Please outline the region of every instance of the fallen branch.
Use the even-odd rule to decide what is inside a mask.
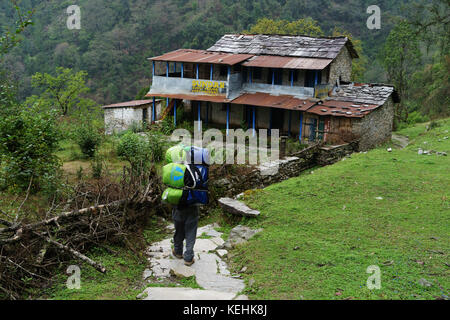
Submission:
[[[99,263],[94,261],[88,257],[66,245],[64,245],[49,238],[41,235],[37,233],[34,233],[38,236],[41,237],[50,244],[54,245],[60,249],[69,253],[76,258],[83,261],[88,264],[90,265],[98,271],[102,273],[106,273],[106,269],[103,265]]]

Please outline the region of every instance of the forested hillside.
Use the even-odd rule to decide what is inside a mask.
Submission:
[[[345,0],[341,1],[319,0],[314,1],[300,0],[252,0],[244,1],[222,0],[100,0],[55,1],[22,0],[19,5],[25,9],[35,8],[34,23],[26,32],[26,40],[6,58],[5,63],[8,69],[12,70],[16,78],[23,81],[20,87],[20,97],[26,97],[32,93],[30,78],[36,72],[54,72],[56,66],[68,67],[77,70],[87,70],[93,97],[98,103],[106,103],[134,98],[138,91],[149,84],[150,69],[147,58],[179,47],[206,48],[211,45],[225,32],[240,32],[249,28],[261,17],[292,20],[308,17],[316,19],[326,34],[330,34],[335,26],[348,30],[357,38],[362,39],[365,53],[372,61],[376,56],[391,28],[393,16],[401,13],[401,6],[405,1],[383,0],[376,2],[382,8],[382,30],[369,30],[366,26],[367,15],[366,8],[373,3],[368,0]],[[66,26],[67,15],[66,8],[74,3],[81,7],[81,30],[68,30]],[[0,6],[0,25],[3,29],[14,21],[14,11],[9,1],[1,1]],[[368,77],[380,76],[381,67],[368,68]]]

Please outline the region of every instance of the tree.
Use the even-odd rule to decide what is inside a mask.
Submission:
[[[18,19],[15,24],[15,31],[7,31],[2,35],[0,37],[0,59],[19,43],[21,40],[20,36],[25,30],[28,26],[32,24],[31,18],[33,14],[33,11],[30,11],[24,14],[18,5],[16,0],[11,0],[11,1],[18,16]]]
[[[413,15],[407,20],[416,31],[416,34],[421,36],[428,46],[437,45],[440,51],[440,55],[439,56],[441,60],[445,60],[445,56],[449,54],[450,46],[450,0],[432,0],[427,3],[417,2],[413,3],[409,11]]]
[[[64,116],[78,112],[82,113],[92,108],[97,104],[93,101],[82,96],[90,90],[86,85],[86,78],[87,74],[85,71],[75,72],[71,69],[59,67],[56,70],[56,77],[46,73],[42,74],[37,72],[32,78],[32,87],[41,88],[45,91],[39,96],[33,96],[27,99],[27,104],[32,106],[36,104],[43,108],[57,109]]]
[[[4,34],[0,35],[0,62],[2,61],[4,56],[13,48],[18,45],[21,40],[20,36],[28,26],[32,24],[31,18],[34,12],[30,11],[25,15],[22,11],[15,0],[10,1],[14,6],[14,8],[18,16],[18,19],[15,23],[15,31],[6,31]],[[17,87],[9,77],[8,73],[4,70],[0,70],[0,118],[2,118],[13,111],[12,108],[17,102]]]
[[[290,22],[286,20],[274,20],[266,18],[262,18],[254,25],[253,25],[249,31],[244,33],[257,34],[267,34],[290,35],[295,35],[318,36],[323,36],[324,34],[317,21],[316,21],[311,18],[301,19],[294,21]]]
[[[408,100],[408,91],[411,77],[418,68],[421,61],[421,55],[419,47],[419,41],[415,32],[408,22],[403,20],[396,25],[390,33],[384,46],[383,59],[383,64],[387,72],[388,80],[393,84],[394,84],[402,100],[397,111],[397,120],[406,121],[408,116],[408,111],[404,102]]]

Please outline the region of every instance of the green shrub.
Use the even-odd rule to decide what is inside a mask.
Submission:
[[[100,179],[102,176],[103,171],[104,167],[103,160],[101,157],[97,156],[91,161],[92,175],[92,177],[96,179]],[[79,180],[81,180],[80,178]]]
[[[164,151],[166,142],[162,136],[157,134],[148,135],[149,150],[150,154],[150,158],[152,162],[157,163],[163,160],[164,156]]]
[[[1,182],[4,188],[8,188],[12,192],[18,192],[26,190],[30,187],[31,192],[36,192],[43,189],[47,189],[51,193],[57,186],[60,175],[59,169],[61,165],[60,160],[56,157],[55,153],[58,149],[62,136],[57,124],[55,112],[38,112],[33,108],[28,109],[17,107],[20,110],[15,114],[0,118],[0,170]]]
[[[82,124],[75,129],[73,137],[74,137],[74,141],[78,144],[84,156],[91,158],[93,157],[101,144],[102,140],[102,136],[98,131],[90,122],[86,124]]]
[[[422,123],[426,122],[430,120],[428,116],[425,116],[421,114],[421,113],[417,111],[412,111],[414,112],[409,113],[407,122],[408,122],[409,125],[413,125],[418,123]]]
[[[168,116],[162,121],[161,125],[161,129],[160,129],[163,134],[168,135],[172,134],[172,133],[176,128],[174,124],[173,116]]]
[[[138,133],[145,132],[146,130],[146,125],[144,122],[140,121],[133,121],[130,125],[128,129],[130,131],[134,133]]]
[[[135,170],[147,168],[150,163],[150,149],[148,141],[143,137],[130,131],[121,136],[117,149],[118,156],[125,160],[129,162],[133,170]]]

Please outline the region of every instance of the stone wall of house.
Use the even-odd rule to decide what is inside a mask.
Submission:
[[[104,113],[105,133],[109,135],[117,132],[123,131],[128,129],[131,124],[135,122],[140,123],[145,119],[143,119],[144,113],[144,109],[147,109],[147,117],[146,119],[147,123],[151,123],[152,111],[152,106],[145,108],[135,108],[131,107],[117,108],[110,108],[104,109]],[[156,119],[160,118],[162,110],[161,102],[157,102],[156,107]]]
[[[345,45],[336,58],[331,64],[330,66],[329,83],[334,85],[338,79],[349,82],[351,81],[352,65],[352,58],[349,51]]]
[[[142,122],[143,118],[143,109],[127,108],[109,108],[104,110],[105,130],[105,134],[112,134],[115,132],[119,132],[125,130],[134,122]],[[149,107],[150,111],[151,113],[151,109]]]
[[[338,161],[344,157],[358,150],[358,142],[332,147],[324,147],[318,144],[308,148],[300,152],[283,159],[255,167],[250,173],[244,176],[240,175],[233,176],[229,178],[224,178],[213,182],[211,186],[212,196],[213,200],[222,197],[233,197],[247,190],[264,188],[270,185],[290,178],[299,176],[300,173],[317,165],[324,166],[332,164]]]
[[[352,129],[354,136],[360,140],[359,147],[360,151],[366,151],[375,147],[391,139],[393,127],[394,117],[395,105],[391,97],[385,102],[385,104],[361,119],[353,119],[352,124]]]

